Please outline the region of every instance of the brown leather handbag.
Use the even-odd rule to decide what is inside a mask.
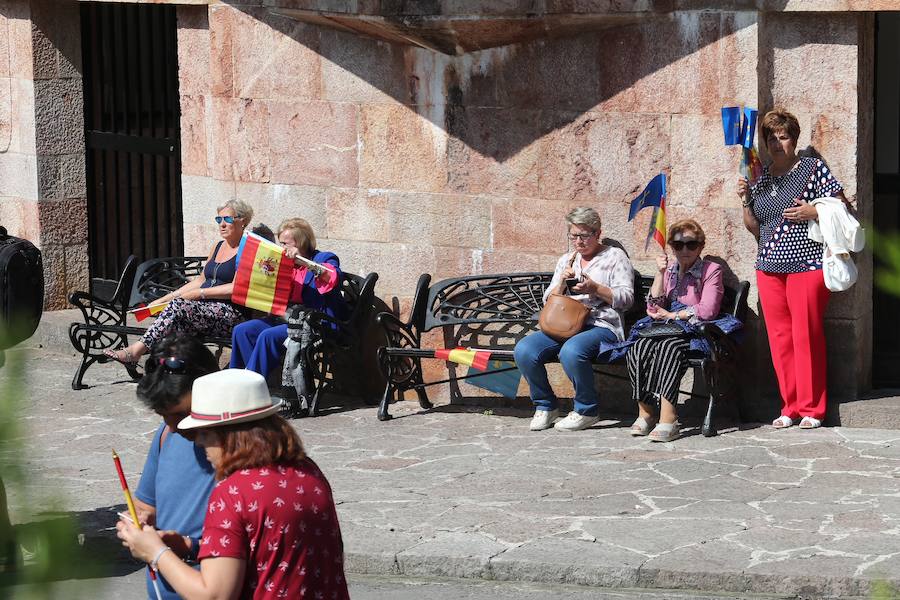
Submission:
[[[539,315],[539,328],[543,333],[557,341],[565,341],[581,331],[590,312],[590,308],[583,303],[568,296],[552,293],[548,298]],[[575,252],[569,266],[573,265],[578,252]]]

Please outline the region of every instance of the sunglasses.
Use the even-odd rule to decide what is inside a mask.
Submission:
[[[187,367],[187,362],[181,359],[174,357],[166,357],[153,360],[148,360],[145,369],[146,372],[150,373],[155,371],[160,368],[171,374],[185,374]]]
[[[221,224],[223,221],[228,224],[233,224],[235,220],[235,217],[229,216],[216,216],[214,220],[217,224]]]
[[[700,242],[695,240],[689,241],[673,241],[669,242],[670,246],[676,251],[680,251],[686,248],[691,251],[697,250],[700,246]]]

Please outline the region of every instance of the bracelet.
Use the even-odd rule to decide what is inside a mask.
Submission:
[[[748,193],[747,199],[742,199],[741,201],[743,208],[747,208],[751,207],[754,203],[753,197],[749,194]]]
[[[200,296],[201,300],[205,300],[206,298],[206,290],[205,288],[201,288],[200,291]]]
[[[152,570],[158,572],[158,564],[159,560],[164,553],[171,550],[170,546],[165,546],[159,550],[154,558],[149,565]]]

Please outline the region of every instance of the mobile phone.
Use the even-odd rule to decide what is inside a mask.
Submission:
[[[566,280],[565,278],[565,283],[568,290],[572,290],[573,287],[579,283],[579,279],[577,278],[567,278]]]

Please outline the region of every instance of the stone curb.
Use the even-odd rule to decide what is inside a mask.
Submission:
[[[561,561],[562,556],[551,557],[505,558],[510,551],[503,551],[492,556],[427,553],[416,553],[415,547],[397,554],[372,552],[362,553],[350,551],[346,552],[346,569],[348,573],[363,575],[402,576],[413,578],[434,577],[575,585],[610,589],[687,590],[721,593],[776,595],[780,598],[816,599],[870,598],[873,579],[819,575],[793,575],[693,570],[688,563],[685,570],[645,569],[640,566],[579,564],[577,555],[570,555],[571,560]],[[900,580],[884,580],[896,587]]]

